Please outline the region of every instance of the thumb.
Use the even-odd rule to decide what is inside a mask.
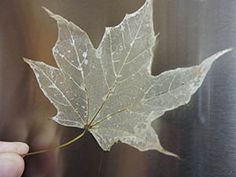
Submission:
[[[12,153],[0,153],[0,176],[3,177],[20,177],[22,174],[24,170],[24,160],[18,154]]]

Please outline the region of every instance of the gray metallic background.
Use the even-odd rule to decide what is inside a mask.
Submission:
[[[24,177],[236,177],[236,51],[224,56],[214,64],[202,87],[192,98],[190,103],[166,114],[152,124],[159,135],[162,143],[165,148],[180,155],[183,159],[182,161],[161,154],[155,151],[140,152],[133,148],[123,144],[118,144],[113,147],[111,152],[103,152],[91,135],[86,135],[82,140],[59,152],[52,152],[41,155],[26,158],[26,169]],[[57,30],[55,22],[47,16],[41,7],[42,5],[72,21],[88,32],[94,45],[98,46],[104,32],[104,27],[118,24],[126,14],[135,11],[143,4],[144,0],[31,0],[0,0],[0,140],[13,141],[21,141],[29,143],[32,151],[51,147],[68,140],[80,133],[79,129],[62,127],[46,119],[55,115],[55,110],[40,90],[33,74],[29,67],[22,60],[22,56],[44,61],[55,66],[51,51],[57,37]],[[153,67],[153,74],[158,74],[166,70],[178,67],[190,66],[199,63],[208,56],[222,49],[236,46],[236,0],[154,0],[154,17],[155,31],[161,33],[159,44],[155,51],[155,57]]]

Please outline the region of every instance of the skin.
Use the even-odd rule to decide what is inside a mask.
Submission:
[[[24,161],[21,155],[25,154],[29,151],[29,147],[27,144],[18,142],[4,142],[0,141],[0,176],[3,177],[21,177],[22,174],[24,170]]]

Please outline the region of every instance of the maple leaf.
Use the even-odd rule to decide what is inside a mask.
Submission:
[[[53,54],[55,58],[58,68],[50,66],[42,62],[25,59],[33,70],[39,83],[40,87],[45,95],[57,109],[57,113],[52,119],[61,125],[81,128],[91,132],[103,150],[109,150],[114,143],[120,141],[136,148],[141,151],[152,150],[157,150],[165,154],[177,157],[178,156],[164,149],[161,145],[157,135],[151,125],[152,121],[163,115],[167,111],[174,109],[189,102],[191,97],[201,85],[213,62],[221,56],[232,49],[229,49],[219,52],[203,61],[200,65],[184,68],[180,68],[164,72],[157,76],[151,76],[151,67],[153,55],[152,49],[156,42],[157,35],[154,32],[152,14],[153,12],[151,0],[147,0],[141,8],[132,14],[127,14],[123,20],[119,25],[112,27],[107,27],[99,47],[95,48],[92,44],[87,33],[73,23],[68,21],[62,17],[54,14],[46,9],[50,16],[55,19],[58,25],[58,39],[53,49]]]

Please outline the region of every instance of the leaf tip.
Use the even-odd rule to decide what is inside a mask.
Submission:
[[[47,12],[49,16],[53,17],[54,15],[54,13],[53,13],[48,9],[46,7],[42,6],[42,9],[46,11]]]
[[[227,49],[226,49],[222,51],[219,52],[219,57],[223,55],[232,51],[233,49],[234,48],[229,48]]]
[[[212,55],[203,61],[200,65],[200,66],[203,70],[208,71],[211,67],[211,66],[213,63],[214,62],[220,58],[224,55],[228,53],[233,50],[233,48],[229,48],[218,52],[213,55]]]
[[[55,14],[51,11],[45,7],[43,5],[42,7],[47,13],[50,17],[54,19],[58,22],[61,21],[63,21],[66,20],[59,15]]]
[[[228,52],[233,51],[233,48],[229,48],[224,51]]]
[[[28,64],[32,63],[31,62],[31,60],[27,58],[23,57],[23,61]]]
[[[166,155],[171,156],[178,159],[178,160],[182,160],[182,158],[176,154],[173,153],[168,151],[163,148],[159,151],[162,153]]]

